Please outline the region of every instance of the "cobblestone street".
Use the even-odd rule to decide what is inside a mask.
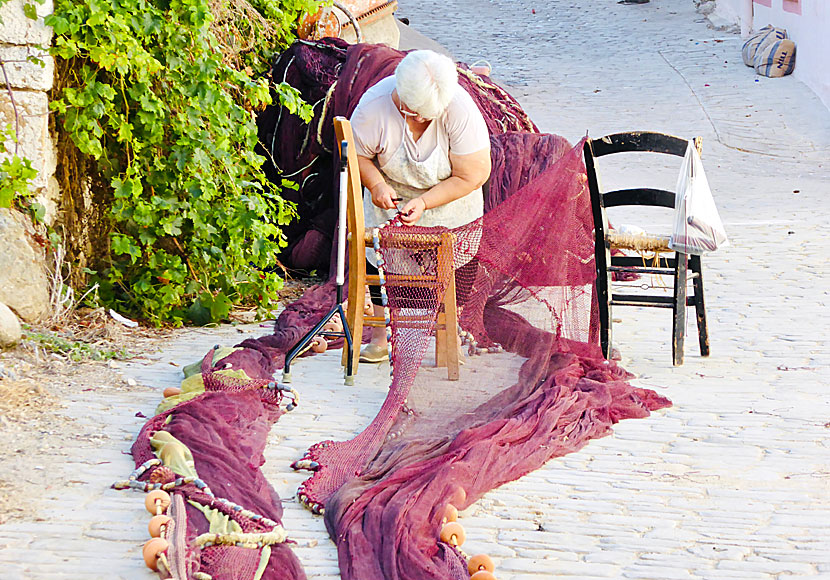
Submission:
[[[459,516],[467,534],[466,552],[491,554],[499,580],[570,578],[790,580],[830,578],[830,331],[822,319],[830,310],[830,238],[823,235],[828,217],[821,208],[830,196],[830,110],[797,78],[767,79],[742,64],[740,35],[710,29],[689,0],[655,0],[643,5],[620,5],[614,0],[587,2],[520,0],[402,0],[398,15],[409,18],[413,29],[443,44],[458,61],[489,60],[494,78],[519,100],[542,131],[561,134],[575,144],[587,133],[594,138],[617,131],[650,130],[703,139],[703,163],[732,245],[704,258],[712,355],[700,358],[693,315],[688,322],[685,365],[671,366],[671,312],[661,309],[615,309],[614,338],[625,368],[636,375],[635,383],[669,397],[675,405],[642,420],[623,421],[606,437],[492,492]],[[137,386],[86,393],[61,412],[74,420],[79,445],[55,456],[54,477],[32,518],[0,525],[0,579],[154,579],[142,562],[141,547],[147,536],[143,496],[108,488],[133,470],[128,448],[144,421],[136,412],[150,417],[165,387],[179,385],[181,366],[201,358],[213,344],[230,345],[268,332],[268,325],[183,330],[160,351],[119,365],[118,371]],[[296,488],[308,475],[288,468],[314,442],[352,437],[370,421],[386,395],[388,366],[361,366],[356,387],[344,387],[337,350],[292,366],[293,383],[302,396],[299,409],[281,418],[272,430],[263,470],[284,501],[286,527],[310,579],[337,580],[337,553],[321,521],[296,502]],[[642,184],[651,171],[628,167],[629,178]]]

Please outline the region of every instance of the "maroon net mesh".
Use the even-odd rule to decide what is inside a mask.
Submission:
[[[437,250],[433,241],[448,230],[391,225],[382,230],[381,247],[389,273],[398,275],[387,287],[392,318],[394,376],[387,397],[371,424],[351,441],[318,443],[305,454],[314,472],[297,495],[312,507],[325,508],[325,522],[340,554],[341,577],[347,580],[469,578],[462,553],[439,539],[442,515],[448,503],[462,510],[491,489],[540,467],[545,461],[577,450],[593,438],[605,436],[620,419],[642,417],[670,402],[651,391],[630,386],[624,369],[603,359],[597,342],[592,223],[580,144],[573,148],[561,137],[539,134],[515,101],[490,81],[462,73],[461,81],[482,110],[491,133],[492,169],[483,218],[450,232],[455,242],[452,254]],[[148,421],[132,449],[137,466],[153,456],[148,438],[157,430],[167,430],[191,449],[201,478],[219,495],[278,523],[282,513],[279,500],[260,472],[267,433],[280,414],[280,392],[268,387],[273,372],[283,366],[285,353],[329,310],[335,299],[331,282],[310,290],[280,315],[273,335],[243,342],[240,349],[215,364],[209,352],[202,367],[206,393]],[[302,184],[296,195],[302,219],[287,232],[292,245],[284,258],[311,263],[330,252],[334,220],[331,118],[350,114],[364,90],[391,73],[403,54],[390,48],[329,41],[297,44],[280,57],[272,72],[272,81],[291,83],[316,110],[310,126],[275,107],[260,117],[260,138],[268,150],[274,180],[289,177]],[[208,572],[215,578],[251,579],[261,551],[237,547],[195,548],[193,538],[207,530],[207,521],[190,505],[187,509],[188,570]],[[458,381],[449,382],[446,369],[435,367],[435,334],[441,299],[449,283],[453,271],[467,356]],[[229,514],[248,532],[270,528],[218,501],[192,483],[176,489],[187,498]],[[301,566],[286,544],[275,545],[263,579],[304,578]],[[252,380],[240,381],[217,373],[226,368],[245,371]],[[413,285],[413,276],[433,281]]]
[[[177,487],[172,493],[180,494],[186,499],[222,512],[238,523],[245,533],[271,532],[272,526],[248,515],[221,500],[227,500],[249,511],[279,524],[283,511],[279,498],[259,469],[264,462],[263,453],[270,429],[282,413],[279,407],[281,393],[269,388],[266,381],[255,379],[246,382],[216,374],[211,368],[204,368],[205,393],[149,420],[142,429],[132,449],[133,457],[137,466],[154,457],[150,442],[151,435],[160,430],[167,431],[188,447],[193,456],[197,472],[213,495],[191,483]],[[198,509],[188,503],[186,528],[175,532],[185,537],[189,549],[179,556],[187,561],[186,568],[192,572],[205,572],[216,578],[252,580],[259,565],[261,549],[217,545],[199,549],[192,542],[197,536],[209,531],[208,521]],[[287,543],[273,545],[268,566],[262,578],[266,580],[303,579],[305,575],[299,562]],[[149,480],[155,469],[151,469],[140,479]],[[223,359],[215,365],[221,369],[228,363]],[[212,360],[212,351],[206,355],[205,360]]]
[[[608,434],[611,425],[623,418],[640,417],[669,403],[652,392],[630,386],[622,368],[601,358],[591,322],[596,306],[592,291],[594,278],[592,221],[580,143],[478,221],[452,231],[456,243],[451,268],[442,268],[436,251],[400,249],[402,237],[434,238],[441,228],[385,227],[381,235],[392,318],[394,376],[388,397],[370,426],[353,440],[315,445],[305,457],[321,464],[303,490],[310,503],[325,504],[326,523],[339,548],[343,579],[467,578],[461,555],[439,541],[440,517],[448,502],[463,510],[485,492],[541,466],[546,460],[577,450],[590,439]],[[396,286],[396,277],[428,276],[455,269],[457,286],[471,288],[462,306],[461,327],[474,336],[475,350],[487,353],[468,357],[458,382],[449,382],[445,369],[434,367],[434,333],[439,301],[447,279],[429,287]],[[412,324],[413,317],[430,323]]]
[[[392,74],[405,53],[383,45],[358,44],[348,46],[343,40],[328,38],[318,42],[300,41],[280,55],[270,73],[272,83],[286,82],[298,90],[305,101],[314,105],[314,118],[308,124],[279,107],[270,107],[258,116],[259,151],[267,160],[263,167],[269,178],[279,184],[284,177],[294,181],[300,186],[296,191],[284,190],[286,198],[296,203],[299,219],[284,229],[289,244],[278,260],[288,267],[307,270],[326,269],[330,262],[333,234],[337,218],[336,195],[336,170],[332,155],[334,144],[333,120],[335,116],[350,116],[364,92],[378,81]],[[536,127],[513,98],[489,79],[470,74],[466,65],[459,64],[459,82],[471,95],[482,112],[491,135],[513,131],[537,133]],[[280,102],[275,93],[274,102]]]

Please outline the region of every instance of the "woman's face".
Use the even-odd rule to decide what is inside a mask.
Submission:
[[[399,110],[405,119],[411,119],[418,123],[427,123],[432,119],[428,119],[413,111],[408,107],[399,99]]]

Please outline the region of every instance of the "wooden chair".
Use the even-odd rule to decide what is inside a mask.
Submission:
[[[365,228],[363,206],[363,188],[361,184],[352,128],[348,120],[338,116],[334,121],[335,134],[338,143],[345,140],[348,144],[348,189],[347,223],[349,235],[349,278],[347,322],[354,338],[351,354],[344,346],[343,365],[346,366],[348,356],[352,356],[353,373],[357,374],[363,326],[385,327],[385,319],[364,313],[365,284],[379,285],[378,276],[366,274],[366,244],[372,245],[372,231]],[[456,302],[455,276],[452,270],[453,235],[447,232],[428,236],[420,234],[410,238],[396,239],[397,247],[415,250],[426,249],[438,252],[438,270],[435,275],[398,275],[394,273],[386,273],[387,282],[410,287],[434,288],[440,279],[450,279],[442,298],[437,320],[435,349],[436,367],[447,367],[449,380],[459,380],[459,353],[456,340],[458,321]],[[417,326],[432,325],[432,319],[423,316],[409,315],[402,319],[400,314],[395,324]]]
[[[594,219],[596,243],[595,261],[597,274],[595,289],[599,304],[599,341],[604,355],[608,359],[612,338],[612,306],[642,306],[671,308],[673,312],[672,351],[674,366],[683,365],[686,315],[686,306],[695,307],[701,357],[709,356],[710,352],[704,298],[702,266],[700,256],[675,252],[668,247],[669,236],[641,235],[636,236],[624,235],[609,229],[606,208],[621,206],[654,206],[675,209],[675,192],[660,189],[638,188],[602,192],[600,187],[595,158],[626,152],[650,152],[684,157],[689,141],[664,134],[648,132],[630,132],[610,135],[597,139],[587,139],[583,148]],[[620,294],[613,292],[610,282],[614,273],[646,275],[667,275],[673,277],[673,296],[649,294]],[[623,249],[656,254],[655,263],[649,263],[641,256],[611,256],[611,250]],[[689,294],[686,287],[691,278],[693,292]],[[695,137],[694,142],[700,152],[700,139]],[[665,258],[659,257],[661,253],[671,255]],[[592,329],[598,326],[592,319]]]

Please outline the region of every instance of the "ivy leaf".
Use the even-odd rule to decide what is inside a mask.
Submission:
[[[66,34],[70,29],[68,20],[66,18],[59,16],[55,14],[51,14],[45,18],[45,24],[52,27],[53,31],[56,36],[60,36]]]
[[[140,248],[134,244],[130,238],[122,234],[114,234],[112,238],[112,251],[117,255],[129,255],[131,259],[131,263],[135,264],[136,260],[141,257],[141,253]]]
[[[35,221],[42,223],[46,215],[46,208],[41,204],[37,202],[32,202],[30,205],[31,214]]]
[[[31,3],[27,3],[23,5],[23,12],[26,17],[32,20],[38,20],[37,9],[35,5]]]
[[[212,319],[210,310],[202,305],[200,299],[196,299],[187,311],[187,315],[192,324],[199,326],[204,326],[211,323]]]

